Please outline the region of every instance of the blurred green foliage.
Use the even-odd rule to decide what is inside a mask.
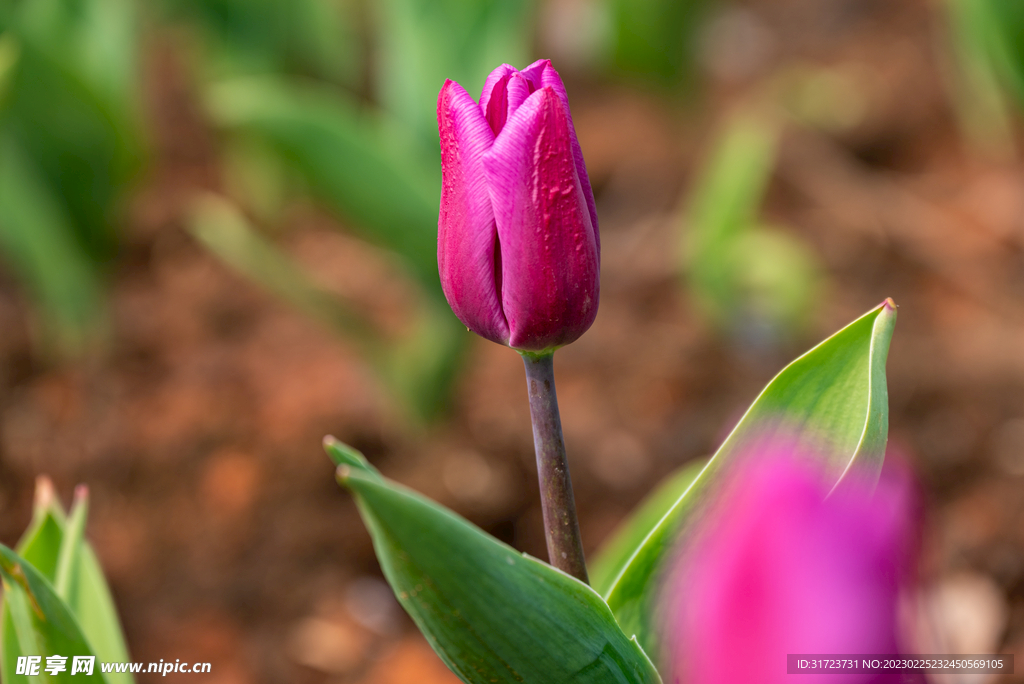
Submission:
[[[121,197],[140,166],[142,151],[137,98],[137,24],[132,0],[38,0],[3,4],[0,15],[0,256],[22,281],[41,312],[51,336],[65,352],[80,349],[95,337],[102,309],[103,276],[117,252],[116,217]]]
[[[354,0],[163,0],[162,7],[168,19],[185,23],[200,34],[206,52],[203,67],[213,74],[266,73],[292,73],[353,85],[359,77],[360,47],[358,32],[358,8]]]
[[[1018,105],[1024,105],[1024,8],[1018,3],[1001,0],[945,0],[944,4],[948,26],[949,40],[948,47],[952,60],[947,78],[955,107],[965,135],[975,148],[993,158],[1004,159],[1012,156],[1012,138],[1011,105],[1015,97]]]
[[[436,261],[436,229],[441,179],[435,113],[437,94],[446,77],[458,80],[471,90],[479,90],[488,72],[502,61],[522,65],[528,59],[533,10],[532,0],[383,0],[375,3],[263,0],[257,2],[165,0],[170,16],[188,21],[201,40],[203,58],[194,74],[211,122],[221,131],[228,185],[241,209],[204,213],[192,223],[203,244],[233,268],[354,341],[413,417],[429,419],[442,412],[468,334],[446,307],[439,285]],[[323,314],[326,294],[317,294],[285,254],[259,232],[274,228],[282,206],[298,193],[311,195],[352,233],[396,255],[424,296],[421,315],[408,339],[386,339],[368,321]],[[260,263],[290,266],[265,270],[248,258],[257,253],[219,235],[242,235],[236,228],[244,223],[247,246],[259,245]],[[308,44],[303,41],[312,24],[318,24],[318,37]],[[234,227],[212,225],[231,214]],[[337,300],[328,309],[354,310]]]
[[[129,657],[122,629],[110,590],[91,544],[84,537],[88,506],[88,492],[84,486],[77,487],[70,512],[65,512],[48,478],[40,477],[37,484],[32,521],[14,551],[0,544],[0,575],[4,590],[0,607],[0,680],[8,684],[41,681],[73,683],[80,680],[68,661],[66,671],[52,676],[29,676],[16,674],[18,656],[26,655],[53,656],[93,655],[101,662],[127,662]],[[96,662],[92,675],[108,684],[133,684],[134,677],[128,672],[102,674]]]
[[[710,9],[713,0],[608,0],[612,21],[612,65],[621,72],[670,85],[692,83],[701,21]]]
[[[758,221],[760,206],[775,163],[780,126],[769,117],[744,111],[728,121],[716,141],[691,195],[684,223],[685,233],[681,242],[681,260],[690,294],[700,310],[711,322],[742,345],[756,349],[771,348],[790,340],[806,326],[817,292],[817,261],[801,241],[782,230],[768,228]]]
[[[443,302],[436,269],[436,225],[441,181],[435,116],[436,96],[445,78],[455,79],[476,95],[489,71],[504,61],[521,67],[530,62],[539,0],[164,0],[144,7],[131,0],[0,0],[0,257],[29,293],[51,338],[68,350],[83,349],[103,330],[105,278],[118,253],[118,210],[144,159],[140,119],[139,67],[142,30],[162,31],[169,25],[185,30],[190,78],[219,137],[227,197],[221,199],[241,218],[271,263],[290,263],[271,237],[281,229],[282,209],[298,196],[311,196],[352,233],[396,255],[423,296],[425,311],[412,339],[388,340],[371,331],[372,344],[366,346],[352,326],[330,326],[366,349],[384,346],[372,362],[415,414],[427,419],[442,410],[467,334]],[[616,71],[677,85],[691,72],[700,17],[712,0],[593,0],[609,20],[604,51]],[[298,266],[266,274],[229,253],[236,242],[200,241],[239,272],[308,312],[315,310],[295,294],[308,291]],[[402,382],[393,381],[399,367],[413,376]],[[203,225],[226,212],[206,212]]]
[[[1000,74],[1018,101],[1018,105],[1024,107],[1024,3],[1001,0],[984,0],[994,19],[992,26],[996,34],[993,38],[991,45]]]
[[[379,48],[378,88],[382,105],[433,150],[438,147],[436,113],[438,94],[446,78],[459,82],[473,97],[478,97],[488,73],[503,62],[524,68],[530,61],[530,46],[534,12],[534,0],[380,0],[376,4],[380,30],[377,37]]]

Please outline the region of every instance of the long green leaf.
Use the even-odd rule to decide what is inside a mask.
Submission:
[[[6,131],[0,131],[0,254],[27,286],[31,295],[46,315],[47,321],[65,347],[73,351],[85,344],[93,334],[97,317],[101,309],[100,288],[94,268],[74,237],[74,229],[58,198],[22,150],[20,143]]]
[[[405,488],[380,478],[357,453],[328,441],[328,452],[339,463],[338,480],[353,492],[385,574],[399,600],[445,663],[468,684],[528,682],[589,683],[593,684],[660,683],[660,677],[638,644],[622,633],[606,603],[590,587],[544,563],[515,551],[446,509]]]
[[[70,608],[57,594],[50,583],[31,565],[6,546],[0,544],[0,574],[3,580],[4,602],[10,611],[10,620],[4,620],[5,632],[3,642],[5,647],[10,643],[6,630],[11,625],[18,648],[16,651],[3,650],[1,671],[6,684],[18,684],[22,682],[66,682],[70,684],[85,678],[107,681],[100,670],[99,661],[95,662],[92,675],[77,674],[71,675],[73,656],[96,656]],[[17,655],[42,655],[42,667],[46,666],[46,656],[58,655],[67,657],[66,670],[55,676],[44,674],[34,677],[15,674]]]
[[[1000,17],[996,14],[995,5],[1012,5],[1017,3],[991,2],[987,0],[946,0],[944,4],[949,26],[949,49],[955,61],[955,70],[949,77],[955,108],[965,133],[978,149],[997,159],[1012,155],[1012,125],[1005,87],[1018,85],[1011,79],[1007,84],[1005,77],[1015,74],[1006,58],[1008,45],[1003,39]]]
[[[220,125],[237,133],[255,136],[273,146],[308,183],[315,194],[344,217],[354,221],[362,236],[399,254],[431,295],[440,295],[436,263],[436,227],[440,189],[440,166],[430,163],[407,135],[380,118],[362,114],[354,102],[324,88],[292,86],[270,78],[233,79],[210,87],[207,100],[212,117]]]
[[[353,339],[365,350],[382,348],[383,342],[366,320],[336,297],[313,284],[299,265],[251,227],[243,214],[233,204],[215,195],[206,195],[194,202],[189,228],[204,246],[234,269],[260,285],[287,303],[334,332]]]
[[[682,266],[688,275],[689,289],[700,307],[719,324],[729,323],[729,318],[738,314],[742,304],[741,284],[747,264],[736,258],[737,244],[754,228],[760,204],[774,165],[779,130],[767,120],[745,113],[731,118],[717,141],[708,163],[695,187],[687,215],[685,239],[680,241]]]
[[[400,340],[387,339],[342,299],[316,286],[293,260],[250,226],[244,215],[232,203],[213,195],[208,195],[195,202],[189,228],[202,244],[234,269],[335,333],[356,343],[357,347],[392,392],[403,402],[414,418],[427,421],[437,416],[445,407],[467,338],[464,330],[447,308],[442,309],[433,299],[426,299],[418,309],[412,333]]]
[[[896,319],[895,305],[889,299],[791,363],[768,384],[699,476],[649,532],[603,594],[626,634],[635,634],[647,652],[655,655],[658,647],[655,628],[659,574],[670,555],[679,530],[712,483],[715,475],[732,457],[776,430],[781,430],[788,440],[819,455],[838,487],[847,477],[876,482],[882,465],[887,437],[888,411],[885,362]]]
[[[1024,107],[1024,4],[999,0],[984,0],[993,18],[990,26],[994,33],[990,37],[989,45],[998,69],[1017,100],[1018,107]]]

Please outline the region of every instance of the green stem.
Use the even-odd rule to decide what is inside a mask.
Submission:
[[[589,584],[558,408],[553,371],[553,352],[542,355],[522,354],[526,372],[546,540],[550,562],[555,567]]]

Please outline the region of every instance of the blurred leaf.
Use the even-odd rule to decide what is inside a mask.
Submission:
[[[814,128],[831,133],[849,131],[863,121],[868,109],[868,103],[860,75],[855,68],[838,66],[823,66],[807,63],[799,63],[777,70],[772,77],[770,93],[773,100],[779,103],[789,117],[802,126]]]
[[[79,570],[84,531],[88,507],[87,491],[84,487],[77,490],[72,506],[70,517],[65,521],[61,543],[59,549],[55,575],[52,580],[55,589],[59,596],[71,605],[75,605],[72,595],[77,594],[78,588],[76,582]]]
[[[267,142],[248,136],[231,136],[226,142],[222,155],[225,179],[229,195],[238,198],[245,208],[257,218],[271,225],[279,225],[290,200],[295,180],[280,155]]]
[[[645,498],[624,523],[606,540],[597,554],[587,563],[591,587],[603,595],[610,589],[618,575],[628,563],[636,550],[651,531],[687,490],[707,463],[703,461],[687,464],[670,475],[651,493]]]
[[[471,336],[452,314],[450,308],[426,298],[417,312],[412,333],[392,346],[383,371],[386,381],[398,395],[406,398],[419,418],[429,421],[441,415],[448,407],[454,381],[461,366],[466,348]]]
[[[37,481],[34,501],[32,522],[19,541],[16,550],[19,555],[34,566],[45,577],[51,582],[55,580],[66,519],[65,513],[57,501],[53,486],[48,478],[40,477]]]
[[[273,73],[309,75],[354,86],[360,73],[358,36],[353,24],[356,2],[350,0],[165,0],[162,4],[174,18],[185,20],[200,28],[206,43],[206,70],[217,77]]]
[[[252,228],[238,209],[221,198],[209,195],[195,203],[190,229],[204,246],[236,270],[336,334],[353,342],[388,387],[419,420],[431,420],[445,407],[467,338],[462,328],[448,310],[428,299],[419,306],[409,335],[397,341],[386,339],[362,316],[337,296],[323,290],[310,281],[300,266]]]
[[[114,227],[115,203],[138,169],[141,158],[140,129],[136,87],[136,45],[134,5],[128,0],[41,0],[20,4],[11,25],[23,48],[0,118],[63,204],[79,245],[98,265],[111,260],[117,242]]]
[[[775,348],[790,340],[805,329],[811,318],[818,292],[819,270],[815,257],[800,239],[781,230],[755,226],[749,230],[739,234],[722,256],[732,277],[732,288],[736,298],[735,309],[731,311],[729,325],[731,334],[747,348]]]
[[[630,682],[661,682],[656,671],[635,641],[622,634],[607,606],[590,587],[542,562],[519,553],[444,508],[367,470],[350,452],[327,445],[333,457],[357,463],[338,467],[338,480],[353,492],[386,576],[398,598],[440,657],[463,681],[473,684],[536,682],[623,684]]]
[[[81,672],[71,676],[72,656],[95,656],[72,612],[46,579],[31,565],[6,546],[0,544],[0,575],[3,581],[5,611],[2,662],[0,670],[6,683],[51,681],[72,683],[85,676]],[[43,656],[42,667],[46,665],[46,655],[67,656],[66,671],[56,676],[49,676],[41,671],[41,677],[31,677],[15,674],[17,656],[22,654]],[[100,681],[106,681],[97,662],[90,677]],[[13,640],[7,633],[8,625],[13,630]],[[16,643],[17,649],[6,648]],[[9,611],[10,619],[5,615]]]
[[[375,4],[382,24],[378,37],[380,45],[380,89],[384,107],[433,151],[438,145],[436,110],[438,94],[445,80],[450,79],[459,83],[477,99],[487,74],[504,62],[522,68],[528,65],[534,0],[381,0]]]
[[[955,62],[952,87],[954,103],[962,125],[968,137],[980,150],[997,159],[1013,157],[1012,128],[1003,87],[1010,84],[1001,81],[1002,77],[1013,75],[1012,62],[1008,57],[1007,46],[994,5],[1009,4],[1000,0],[993,4],[986,0],[946,0],[945,6],[949,27],[951,49]],[[1018,30],[1024,30],[1023,22],[1018,25]]]
[[[379,349],[383,342],[372,329],[367,321],[336,297],[313,284],[298,265],[252,228],[238,209],[225,200],[213,195],[205,195],[194,203],[189,228],[204,246],[236,270],[333,332],[352,339],[365,350]]]
[[[613,55],[615,68],[624,72],[648,77],[668,85],[691,82],[696,53],[696,41],[701,21],[711,4],[711,0],[607,0],[611,3],[614,31]]]
[[[682,257],[693,293],[707,313],[720,323],[740,307],[735,282],[736,274],[731,253],[735,241],[754,224],[774,164],[778,134],[775,127],[763,120],[745,114],[731,118],[716,142],[712,153],[694,189],[686,222],[688,233],[682,243],[684,248]]]
[[[207,100],[214,121],[233,132],[255,136],[273,146],[292,167],[304,177],[315,194],[343,216],[354,221],[364,237],[399,254],[431,295],[441,298],[436,263],[436,229],[440,184],[439,164],[427,162],[403,134],[383,121],[361,114],[352,101],[323,89],[294,87],[271,79],[237,79],[210,87]]]
[[[768,120],[745,113],[731,118],[720,136],[692,196],[685,226],[688,230],[683,245],[682,261],[688,277],[689,291],[702,312],[744,346],[752,349],[773,348],[797,336],[808,321],[817,292],[818,270],[815,257],[798,239],[778,230],[769,230],[757,224],[757,214],[774,165],[779,127]]]
[[[95,273],[89,261],[73,238],[74,232],[60,204],[10,134],[0,134],[0,252],[14,272],[25,282],[30,294],[44,313],[48,323],[63,347],[72,350],[80,349],[94,335],[97,318],[101,310],[100,287]]]
[[[682,526],[710,489],[715,474],[746,448],[778,430],[796,445],[820,456],[828,473],[839,485],[847,478],[876,482],[881,469],[887,439],[888,411],[885,362],[896,319],[895,305],[889,299],[786,366],[765,388],[704,469],[635,550],[628,563],[604,594],[625,634],[636,634],[641,644],[653,658],[658,649],[656,630],[659,574]]]
[[[7,5],[0,20],[5,30],[0,40],[0,170],[3,177],[0,195],[0,252],[30,294],[62,351],[81,351],[100,328],[103,299],[98,276],[116,255],[117,239],[114,220],[123,191],[138,169],[142,154],[137,94],[137,19],[133,0],[35,0]]]
[[[99,660],[106,662],[127,662],[129,658],[121,627],[110,591],[91,545],[82,538],[87,512],[85,490],[77,491],[70,518],[66,518],[49,481],[42,477],[37,484],[33,521],[19,542],[18,554],[53,585],[54,590],[75,617],[82,632]],[[15,624],[9,608],[5,603],[3,610],[4,649],[15,648],[17,644],[8,641]],[[135,681],[130,673],[107,673],[106,680],[111,684],[131,684]],[[27,653],[18,649],[17,655]]]
[[[988,6],[993,19],[989,25],[993,31],[989,43],[997,68],[1018,101],[1018,107],[1024,107],[1024,4],[1017,2],[1008,2],[1004,0],[981,0]]]

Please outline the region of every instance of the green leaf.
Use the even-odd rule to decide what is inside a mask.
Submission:
[[[1013,2],[1006,2],[1002,0],[984,0],[982,4],[986,4],[992,18],[989,27],[992,32],[988,37],[990,50],[1000,74],[1016,98],[1018,107],[1024,108],[1024,4]]]
[[[88,506],[87,490],[83,487],[76,490],[76,495],[73,502],[71,514],[64,527],[64,533],[61,542],[55,576],[53,583],[56,592],[67,602],[72,603],[71,594],[77,594],[77,583],[83,538]]]
[[[384,481],[378,470],[372,466],[361,452],[341,442],[332,436],[326,436],[323,441],[324,449],[336,467],[344,466],[358,470],[370,478],[380,482]]]
[[[202,244],[234,269],[336,334],[353,342],[387,386],[405,405],[415,419],[429,420],[437,416],[446,405],[452,382],[459,366],[467,337],[457,319],[430,298],[418,306],[411,334],[398,340],[388,340],[341,298],[318,287],[309,279],[298,264],[250,226],[245,217],[234,205],[214,195],[207,195],[195,202],[189,228]]]
[[[32,564],[51,583],[55,581],[66,520],[66,516],[57,499],[51,481],[45,477],[40,477],[37,481],[34,501],[32,522],[19,541],[16,551],[28,562]]]
[[[101,309],[100,287],[92,264],[75,240],[73,227],[58,198],[23,152],[19,141],[5,131],[0,131],[0,254],[25,284],[30,294],[46,315],[47,321],[63,347],[72,351],[79,349],[91,338]]]
[[[346,0],[331,2],[315,0],[174,0],[157,4],[175,18],[184,19],[204,40],[203,68],[207,73],[230,74],[280,72],[313,76],[356,85],[359,75],[361,45],[356,20],[357,3]]]
[[[675,504],[691,485],[705,465],[706,460],[687,464],[670,475],[651,492],[630,516],[611,536],[603,545],[600,550],[587,564],[591,586],[599,593],[605,594],[647,535]]]
[[[613,35],[612,55],[615,68],[625,73],[639,75],[667,86],[696,86],[695,56],[700,52],[696,41],[705,24],[704,17],[717,4],[709,0],[689,0],[683,3],[676,0],[608,0],[604,5],[610,6]]]
[[[116,254],[117,238],[115,227],[117,204],[128,184],[136,178],[142,157],[140,112],[137,96],[135,22],[134,3],[129,0],[82,0],[72,3],[60,0],[19,3],[11,16],[11,29],[22,49],[17,68],[2,106],[4,119],[21,148],[58,199],[68,217],[75,240],[97,267],[109,264]]]
[[[590,683],[594,684],[659,683],[661,678],[636,642],[625,637],[604,601],[590,587],[544,563],[515,551],[441,506],[370,471],[359,454],[328,441],[328,452],[342,464],[338,470],[339,481],[352,491],[372,537],[380,564],[399,600],[447,666],[468,684],[528,682]]]
[[[947,76],[955,109],[967,138],[981,151],[996,159],[1013,159],[1013,125],[1004,88],[1015,83],[1004,83],[1003,76],[1012,76],[1014,70],[1004,68],[1012,63],[1006,60],[1008,45],[1003,39],[1001,18],[995,9],[996,5],[1012,5],[1017,3],[991,3],[986,0],[946,0],[944,4],[949,28],[948,48],[955,62],[954,67]]]
[[[739,284],[745,264],[737,263],[736,246],[753,227],[774,164],[779,130],[765,119],[743,113],[732,118],[722,132],[694,190],[685,224],[687,235],[680,243],[683,248],[681,256],[692,294],[703,311],[720,325],[728,323],[742,306]]]
[[[99,659],[104,662],[127,662],[129,657],[114,603],[100,565],[89,543],[82,538],[87,510],[87,495],[84,487],[77,490],[70,518],[66,517],[48,479],[42,477],[37,484],[33,521],[19,543],[18,554],[54,586],[54,590],[73,613],[83,633]],[[14,625],[9,605],[3,605],[3,644],[5,654],[23,654],[12,640]],[[130,673],[109,673],[106,678],[110,684],[131,684],[135,681]]]
[[[4,605],[9,608],[9,620],[5,615],[3,642],[5,647],[0,668],[5,683],[12,684],[23,682],[67,682],[71,684],[87,676],[80,673],[71,676],[72,656],[96,656],[71,610],[57,594],[50,583],[31,565],[6,546],[0,544],[0,575],[3,579]],[[48,676],[41,670],[41,676],[35,677],[15,674],[17,656],[22,654],[43,656],[42,665],[46,664],[45,657],[51,655],[67,656],[66,671],[55,676]],[[101,681],[106,681],[96,660],[91,678]],[[17,649],[6,648],[16,642]],[[8,626],[15,638],[9,637]]]
[[[270,77],[235,79],[209,87],[207,98],[208,109],[217,124],[237,134],[254,136],[272,146],[306,181],[314,193],[342,216],[355,222],[363,237],[401,255],[414,275],[425,285],[425,292],[440,299],[436,261],[436,230],[440,189],[440,166],[410,139],[409,134],[384,119],[363,114],[355,103],[325,88],[291,86]]]
[[[205,195],[194,202],[189,228],[201,244],[235,270],[335,333],[355,340],[363,349],[377,349],[384,343],[371,328],[369,323],[341,300],[313,284],[298,264],[250,226],[244,215],[231,203],[215,195]]]
[[[532,21],[536,3],[531,0],[382,0],[377,5],[381,22],[379,35],[380,89],[384,107],[421,141],[428,142],[433,150],[437,145],[436,103],[439,92],[446,78],[458,82],[477,100],[489,72],[504,62],[524,69],[529,59]]]
[[[895,304],[889,299],[792,362],[768,384],[697,478],[649,532],[603,594],[626,634],[635,634],[647,652],[656,658],[658,644],[655,629],[658,581],[663,565],[670,556],[678,533],[695,506],[699,505],[716,473],[737,454],[777,430],[793,443],[818,455],[838,486],[848,478],[876,482],[884,459],[888,425],[888,411],[885,362],[896,319]]]

